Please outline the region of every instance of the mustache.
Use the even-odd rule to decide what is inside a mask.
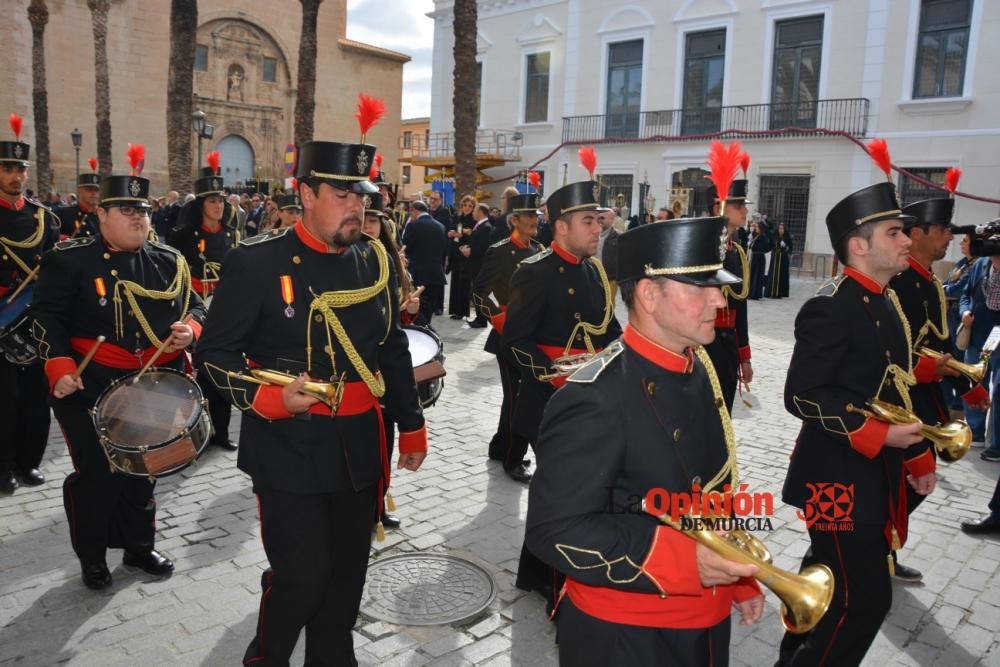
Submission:
[[[357,214],[351,214],[343,218],[341,223],[342,225],[347,223],[352,222],[356,223],[360,225],[362,223],[362,219]]]

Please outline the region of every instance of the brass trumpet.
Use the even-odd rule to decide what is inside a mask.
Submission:
[[[302,388],[301,392],[317,399],[329,407],[335,415],[343,394],[343,380],[336,383],[313,381],[306,381]],[[255,368],[250,370],[250,375],[229,372],[228,375],[237,379],[262,385],[286,386],[297,380],[296,376],[282,372],[265,369]]]
[[[661,522],[692,538],[726,559],[743,564],[750,564],[759,568],[754,578],[771,590],[782,601],[781,620],[786,630],[794,634],[806,633],[814,627],[827,611],[832,600],[835,585],[832,571],[825,564],[808,565],[797,574],[780,569],[771,563],[770,553],[760,540],[744,531],[733,531],[725,536],[707,528],[684,529],[667,514],[656,517]]]
[[[877,398],[873,398],[867,403],[870,410],[856,407],[848,403],[847,410],[890,424],[900,425],[916,423],[921,423],[920,434],[925,438],[931,441],[943,461],[950,464],[964,457],[971,447],[972,437],[971,429],[964,420],[955,420],[942,425],[933,425],[922,424],[918,416],[910,411]]]
[[[979,363],[975,364],[964,363],[952,358],[945,363],[946,367],[956,371],[970,380],[974,385],[980,383],[988,372],[990,352],[984,351],[980,359]],[[915,350],[918,356],[936,359],[942,358],[945,354],[921,345]]]

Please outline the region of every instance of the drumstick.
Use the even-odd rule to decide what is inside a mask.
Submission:
[[[16,289],[8,298],[5,303],[8,304],[12,303],[15,299],[27,286],[31,282],[37,277],[40,269],[40,263],[31,271]]]
[[[410,294],[408,298],[415,298],[413,297],[419,298],[425,288],[425,286],[421,285],[423,286],[420,286],[412,292]]]
[[[100,345],[106,340],[105,336],[101,335],[96,338],[96,339],[94,344],[78,365],[71,377],[74,381],[79,379],[87,365],[89,364],[95,355]]]
[[[132,380],[132,384],[136,384],[143,374],[149,369],[168,347],[173,336],[173,331],[171,334],[164,340],[156,351],[139,372]],[[189,313],[181,320],[181,324],[186,324],[192,319],[192,314]]]

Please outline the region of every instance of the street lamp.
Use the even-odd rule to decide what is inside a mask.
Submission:
[[[197,147],[197,161],[195,167],[195,175],[197,175],[201,165],[202,155],[202,140],[204,137],[206,126],[206,115],[202,110],[198,109],[192,113],[192,128],[196,135],[198,140]]]
[[[80,163],[80,151],[82,143],[82,134],[78,128],[75,128],[71,133],[71,139],[76,155],[76,179],[75,183],[79,183]]]

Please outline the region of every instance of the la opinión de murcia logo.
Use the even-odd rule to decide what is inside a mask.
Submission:
[[[854,503],[854,484],[847,485],[833,482],[822,482],[818,483],[805,483],[811,494],[805,505],[805,511],[796,511],[797,516],[806,523],[807,529],[814,527],[818,530],[835,532],[852,531],[854,526],[852,515]]]
[[[672,522],[681,524],[682,529],[737,530],[772,530],[771,519],[774,509],[773,494],[769,492],[749,493],[747,484],[741,484],[735,491],[730,484],[726,484],[721,492],[711,491],[703,494],[699,485],[694,485],[691,492],[670,492],[662,488],[654,488],[647,492],[643,502],[644,510],[656,516],[669,515]]]

